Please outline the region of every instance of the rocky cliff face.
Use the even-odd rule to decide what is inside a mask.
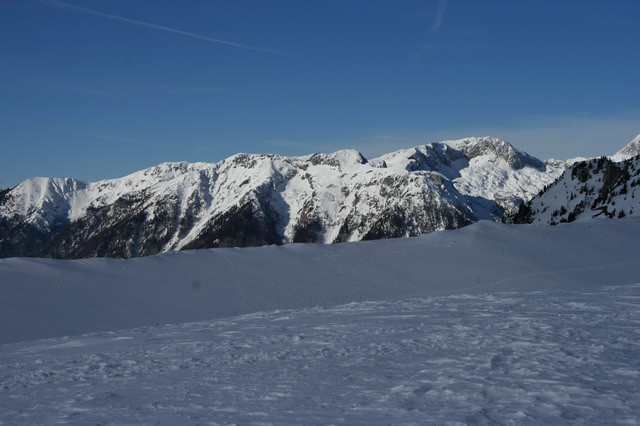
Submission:
[[[62,258],[105,256],[126,258],[149,255],[170,250],[306,242],[331,243],[418,235],[436,230],[458,228],[480,219],[498,220],[553,181],[566,168],[563,162],[542,162],[495,138],[469,138],[463,140],[429,144],[388,154],[369,161],[355,150],[290,158],[276,155],[236,155],[217,163],[165,163],[122,178],[89,183],[69,179],[33,178],[0,195],[0,257],[19,256],[42,256]]]

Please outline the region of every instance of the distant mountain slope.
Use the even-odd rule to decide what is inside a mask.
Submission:
[[[623,161],[616,162],[606,157],[579,162],[564,172],[553,184],[546,188],[530,201],[522,205],[512,220],[516,223],[541,223],[554,225],[563,222],[593,218],[620,218],[640,215],[640,155]]]
[[[511,211],[557,177],[566,168],[563,162],[542,162],[496,138],[484,137],[434,143],[394,152],[369,161],[355,150],[290,158],[277,155],[238,154],[218,163],[166,163],[120,178],[91,183],[59,178],[31,178],[0,197],[0,257],[21,256],[40,256],[66,258],[105,256],[129,258],[173,250],[230,246],[252,246],[298,242],[330,243],[418,235],[441,229],[459,228],[480,219],[501,220],[505,211]]]
[[[611,157],[612,160],[618,162],[640,155],[640,134],[638,134],[632,141],[619,151]]]
[[[566,166],[565,162],[552,160],[544,162],[516,149],[508,143],[499,139],[490,137],[472,138],[429,144],[384,155],[371,162],[386,164],[390,167],[412,171],[424,170],[434,172],[431,177],[437,180],[442,177],[452,182],[459,193],[469,198],[469,202],[477,219],[491,219],[500,218],[504,212],[513,210],[523,201],[529,199],[564,170]]]

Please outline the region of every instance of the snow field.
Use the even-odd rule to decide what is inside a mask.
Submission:
[[[5,345],[0,348],[0,418],[1,424],[60,423],[271,424],[633,424],[640,422],[640,284],[611,287],[603,286],[586,291],[561,290],[485,295],[459,295],[395,301],[359,302],[326,309],[284,310],[202,322],[169,325]]]
[[[237,249],[195,250],[127,260],[93,259],[70,261],[13,258],[0,260],[0,344],[34,339],[131,328],[149,325],[186,322],[233,316],[261,311],[337,305],[357,301],[388,300],[466,293],[475,294],[504,291],[529,291],[549,289],[586,289],[604,284],[619,285],[640,282],[640,218],[631,217],[613,221],[591,221],[551,227],[531,225],[506,225],[485,221],[454,231],[438,232],[419,237],[332,245],[304,244]]]
[[[42,259],[2,259],[0,267],[0,424],[106,423],[225,424],[639,424],[640,414],[640,217],[608,221],[588,221],[555,226],[507,225],[483,221],[456,231],[438,232],[421,237],[333,245],[299,244],[242,249],[197,250],[128,260],[100,259],[61,261]]]

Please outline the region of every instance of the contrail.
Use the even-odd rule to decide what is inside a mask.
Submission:
[[[435,34],[439,29],[442,23],[448,0],[438,0],[438,7],[434,21],[428,31],[429,34]]]
[[[426,41],[424,45],[416,55],[416,57],[420,57],[432,49],[433,45],[432,39],[439,30],[442,24],[446,9],[448,0],[438,0],[438,3],[435,17],[429,28],[427,29],[426,34]]]
[[[57,0],[41,0],[42,3],[56,7],[71,10],[82,13],[93,15],[124,22],[131,24],[153,29],[170,32],[190,37],[228,46],[244,49],[285,56],[292,56],[286,53],[274,50],[256,47],[201,35],[185,31],[164,26],[110,14],[78,6]]]

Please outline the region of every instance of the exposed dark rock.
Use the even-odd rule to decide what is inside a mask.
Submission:
[[[39,230],[34,226],[27,223],[12,223],[4,218],[0,218],[0,258],[13,257],[30,257],[37,256],[41,251],[49,243],[52,234],[48,232],[43,232]]]
[[[257,200],[248,200],[239,206],[235,206],[225,213],[219,216],[207,224],[206,228],[199,234],[197,238],[184,247],[184,249],[192,249],[222,247],[245,247],[278,244],[282,244],[282,238],[276,231],[276,215],[270,206]]]
[[[308,201],[304,206],[299,220],[294,229],[292,240],[293,243],[315,243],[318,239],[318,235],[322,230],[322,223],[315,213],[313,207],[313,202]]]

